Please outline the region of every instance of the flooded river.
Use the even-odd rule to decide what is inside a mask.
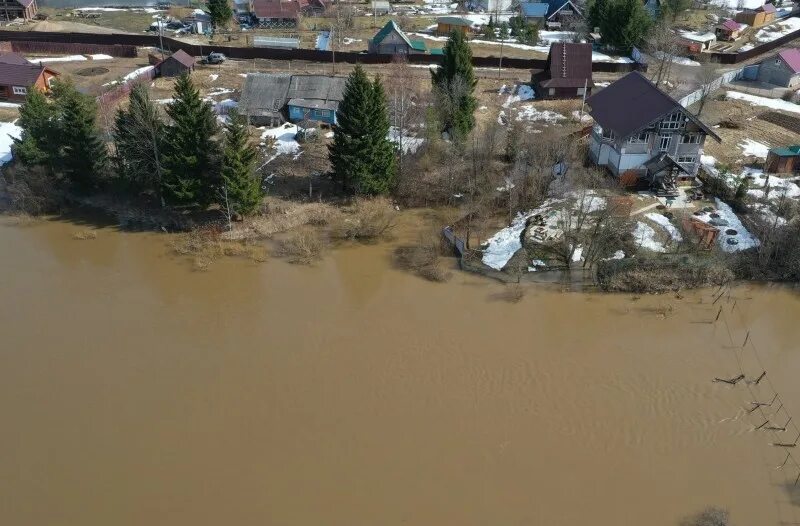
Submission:
[[[714,291],[672,297],[563,293],[533,284],[517,305],[500,300],[501,284],[459,273],[448,284],[432,284],[390,268],[390,244],[338,249],[315,267],[292,266],[279,260],[258,264],[229,258],[200,273],[170,254],[165,236],[100,229],[96,240],[78,241],[71,236],[87,226],[65,222],[44,222],[26,227],[0,227],[0,524],[12,526],[399,525],[629,525],[670,526],[712,504],[729,508],[737,525],[795,524],[800,518],[800,490],[792,492],[797,467],[776,470],[788,451],[771,445],[771,433],[753,430],[761,417],[742,411],[755,398],[770,397],[773,384],[788,408],[800,419],[800,296],[779,287],[738,286],[712,306]],[[729,341],[743,342],[749,329],[770,381],[732,387],[711,379],[738,375],[737,355],[751,380],[761,372],[750,351],[734,351]]]

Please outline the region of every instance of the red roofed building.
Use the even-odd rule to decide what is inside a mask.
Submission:
[[[589,95],[594,86],[592,78],[592,44],[559,42],[551,44],[546,67],[544,71],[532,75],[532,82],[539,98],[570,98],[581,97],[585,94]]]
[[[789,88],[795,88],[800,87],[800,48],[793,48],[782,51],[775,55],[764,60],[759,66],[758,79],[760,81],[766,83]]]
[[[43,92],[49,91],[53,79],[59,75],[57,72],[45,66],[31,63],[18,54],[9,53],[0,55],[0,101],[24,102],[29,89],[36,89]]]
[[[735,41],[740,37],[744,27],[740,24],[733,20],[730,19],[716,26],[715,33],[718,40],[727,41]]]
[[[19,18],[27,20],[33,19],[36,15],[38,10],[36,0],[0,0],[0,19],[8,21]]]

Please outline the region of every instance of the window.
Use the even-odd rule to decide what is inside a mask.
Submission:
[[[637,135],[631,137],[627,141],[632,144],[644,144],[649,142],[649,132],[643,132]]]
[[[678,129],[682,127],[684,123],[684,117],[681,111],[676,111],[667,116],[661,123],[661,128],[666,129]]]
[[[663,152],[668,151],[671,143],[672,137],[670,134],[660,134],[659,150]]]
[[[677,160],[677,162],[682,164],[691,163],[695,163],[696,161],[696,157],[694,156],[679,156]]]
[[[691,134],[685,134],[681,136],[681,144],[699,144],[701,138],[700,134],[693,133]]]
[[[577,95],[584,95],[585,93],[585,88],[577,88]]]
[[[316,109],[314,110],[313,111],[314,117],[321,118],[325,118],[329,116],[328,114],[328,110],[320,109]]]
[[[18,95],[27,95],[27,88],[23,87],[15,86],[13,86],[13,94]]]
[[[610,130],[602,129],[602,137],[605,139],[614,139],[614,134],[612,130]]]

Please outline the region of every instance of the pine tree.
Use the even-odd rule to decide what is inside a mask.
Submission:
[[[360,64],[357,64],[353,72],[349,75],[345,87],[342,100],[337,111],[337,124],[335,129],[333,142],[329,147],[329,156],[335,177],[345,191],[353,191],[357,182],[366,179],[369,174],[369,164],[364,153],[367,149],[368,141],[366,135],[371,117],[371,98],[372,86]]]
[[[215,29],[220,26],[226,26],[230,21],[233,15],[233,11],[228,0],[207,0],[206,4],[211,21]]]
[[[222,193],[220,201],[221,206],[226,207],[230,213],[247,214],[252,213],[257,207],[261,201],[261,191],[260,182],[255,172],[256,149],[249,141],[247,123],[247,118],[234,110],[229,115],[225,130],[221,164]]]
[[[71,83],[58,83],[62,86],[56,93],[56,101],[62,112],[61,119],[61,163],[64,174],[69,181],[82,189],[88,189],[95,186],[100,182],[108,163],[108,155],[106,146],[100,136],[96,126],[97,104],[93,97],[78,92]]]
[[[121,109],[117,112],[113,134],[116,150],[115,160],[121,180],[138,192],[148,192],[154,194],[163,206],[162,189],[163,168],[162,163],[165,136],[164,131],[165,127],[158,109],[150,100],[147,87],[143,84],[136,84],[131,91],[127,110]]]
[[[49,104],[44,94],[37,90],[30,90],[25,102],[20,108],[20,117],[17,124],[23,129],[20,138],[14,140],[14,157],[26,165],[47,165],[52,169],[57,159],[57,140],[59,136],[55,131],[57,127],[56,109],[55,105]]]
[[[456,138],[464,137],[471,131],[475,124],[474,112],[477,106],[477,102],[473,94],[477,82],[474,76],[471,50],[462,32],[453,30],[443,50],[443,60],[439,68],[432,72],[432,83],[440,107],[443,113],[442,122],[444,129]]]
[[[206,206],[216,199],[218,147],[213,138],[218,129],[215,117],[210,103],[203,101],[188,75],[184,74],[176,81],[174,101],[168,105],[166,111],[173,123],[167,127],[163,160],[164,176],[163,180],[165,196],[168,202],[181,205],[197,205]]]
[[[630,52],[633,47],[642,44],[652,25],[652,21],[642,2],[638,0],[610,0],[605,9],[599,25],[604,42],[624,52]]]

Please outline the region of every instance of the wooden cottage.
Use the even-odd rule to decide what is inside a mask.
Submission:
[[[342,100],[346,78],[321,75],[303,75],[251,73],[246,77],[239,103],[239,111],[248,117],[249,121],[255,125],[277,126],[288,120],[292,122],[315,121],[330,125],[336,124],[336,112]]]
[[[182,75],[184,73],[190,73],[194,70],[195,64],[195,59],[187,53],[182,50],[179,50],[168,57],[167,57],[156,65],[157,74],[163,77],[174,77]]]
[[[765,4],[755,9],[746,9],[736,14],[735,21],[753,27],[759,27],[773,22],[776,17],[777,11],[774,5],[770,4]]]
[[[369,53],[378,54],[402,55],[419,54],[425,53],[427,49],[424,40],[412,40],[407,37],[394,20],[390,20],[368,43],[368,49]]]
[[[800,171],[800,145],[792,145],[781,148],[774,148],[769,150],[765,165],[765,172],[770,173],[792,174]]]
[[[545,70],[532,75],[532,83],[539,98],[575,98],[590,94],[594,86],[592,78],[592,44],[559,42],[551,44]]]
[[[24,102],[30,89],[35,89],[41,92],[49,91],[53,80],[60,74],[46,66],[31,63],[21,56],[14,53],[0,55],[0,101],[17,102]]]
[[[730,19],[716,26],[715,31],[717,40],[724,41],[735,41],[740,37],[744,27],[736,21]]]
[[[462,18],[449,16],[447,17],[441,17],[437,19],[437,34],[441,36],[447,36],[454,31],[459,31],[466,35],[472,30],[472,21]]]

